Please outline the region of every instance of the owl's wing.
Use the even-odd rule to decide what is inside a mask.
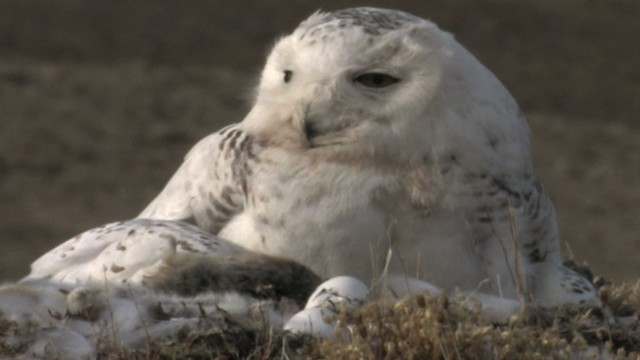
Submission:
[[[596,289],[587,276],[564,264],[560,247],[559,235],[554,208],[548,194],[538,180],[533,178],[516,181],[505,179],[492,179],[493,191],[503,195],[503,198],[508,200],[508,205],[501,207],[507,210],[498,210],[494,213],[494,217],[497,221],[497,226],[511,230],[511,232],[502,231],[503,238],[510,242],[509,235],[515,235],[519,248],[519,254],[527,276],[527,286],[533,294],[539,305],[549,307],[570,303],[587,303],[597,305],[601,304]]]
[[[517,197],[513,200],[518,206],[515,212],[515,229],[519,238],[520,247],[522,256],[531,264],[535,264],[545,262],[562,262],[558,228],[555,210],[551,200],[547,192],[542,185],[536,178],[531,180],[523,182]]]
[[[185,158],[183,163],[159,195],[139,214],[138,218],[173,220],[193,220],[202,228],[212,233],[217,233],[226,223],[243,210],[246,191],[246,159],[252,152],[254,145],[250,136],[241,130],[235,123],[203,139],[192,148]]]
[[[483,175],[468,177],[470,185],[468,195],[475,196],[475,201],[469,202],[477,205],[469,212],[468,220],[480,242],[490,239],[497,239],[502,242],[512,243],[515,238],[519,242],[520,252],[526,261],[533,264],[549,261],[561,262],[558,234],[554,208],[548,195],[538,180],[532,176],[525,179],[515,179],[509,176],[495,177]]]

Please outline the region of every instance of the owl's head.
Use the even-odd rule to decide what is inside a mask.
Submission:
[[[374,8],[355,8],[328,13],[316,13],[300,24],[294,32],[278,41],[269,56],[262,73],[254,109],[245,121],[248,125],[296,147],[315,152],[347,152],[367,156],[388,156],[398,159],[424,156],[425,151],[435,155],[456,151],[462,142],[473,148],[487,144],[513,150],[513,142],[528,148],[527,126],[521,118],[517,104],[496,78],[448,34],[429,21],[400,11]]]

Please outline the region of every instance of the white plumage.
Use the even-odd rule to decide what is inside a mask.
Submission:
[[[515,101],[497,78],[449,35],[430,22],[399,11],[369,8],[360,8],[313,15],[275,45],[264,68],[253,108],[242,122],[225,128],[198,143],[161,194],[139,216],[143,218],[192,220],[205,229],[252,250],[288,257],[306,265],[323,277],[350,275],[372,284],[384,273],[396,276],[416,276],[448,289],[479,290],[513,299],[524,295],[547,307],[567,302],[597,302],[594,288],[584,277],[563,266],[554,209],[533,171],[526,120]]]
[[[112,223],[89,230],[65,242],[42,256],[32,264],[30,274],[25,280],[45,278],[67,284],[102,284],[106,281],[119,284],[142,284],[144,278],[155,274],[161,267],[185,254],[216,256],[229,256],[246,250],[239,246],[219,239],[194,226],[182,222],[136,219],[127,221]]]

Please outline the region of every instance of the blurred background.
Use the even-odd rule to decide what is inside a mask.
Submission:
[[[594,272],[617,281],[635,280],[640,276],[640,20],[640,4],[637,0],[581,1],[530,0],[508,1],[451,0],[445,1],[237,1],[0,0],[0,281],[16,279],[27,273],[29,263],[45,251],[80,232],[104,223],[134,217],[161,189],[180,162],[186,151],[199,139],[230,122],[240,121],[250,106],[250,95],[267,52],[277,37],[288,32],[313,11],[367,5],[398,8],[430,19],[449,31],[503,81],[523,107],[531,125],[537,172],[554,198],[566,254],[591,265]]]

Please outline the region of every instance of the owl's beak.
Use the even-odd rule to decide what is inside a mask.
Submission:
[[[302,119],[302,125],[301,127],[304,133],[305,138],[309,146],[309,147],[313,147],[313,140],[318,134],[318,129],[314,125],[314,121],[309,115],[310,110],[308,104],[304,109]]]
[[[305,121],[303,125],[304,132],[306,140],[309,142],[310,146],[312,145],[312,140],[318,135],[318,131],[317,130],[313,125],[312,123]]]

